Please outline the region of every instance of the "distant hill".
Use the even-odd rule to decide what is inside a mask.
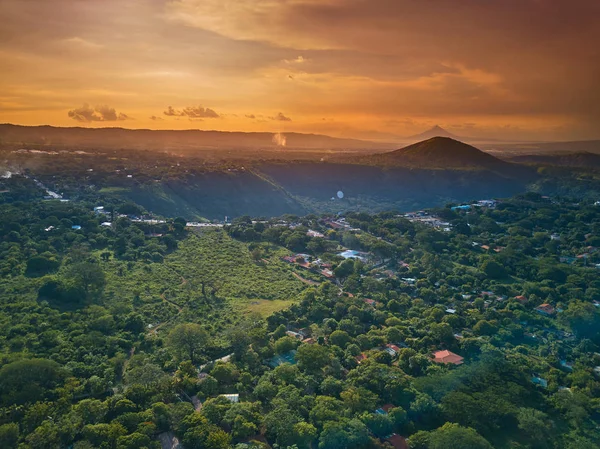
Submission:
[[[397,150],[364,158],[362,160],[369,160],[377,165],[402,166],[409,167],[447,169],[499,169],[508,168],[512,165],[503,161],[470,145],[448,137],[434,137]]]
[[[485,150],[504,158],[511,158],[516,156],[537,155],[553,155],[581,153],[591,153],[600,154],[600,140],[588,140],[586,141],[541,142],[519,143],[500,143],[484,145]]]
[[[108,128],[60,127],[46,126],[24,126],[8,124],[0,124],[0,143],[4,144],[25,145],[29,144],[63,146],[86,148],[108,149],[121,148],[184,151],[208,149],[263,148],[278,148],[283,141],[286,147],[293,148],[320,149],[377,149],[381,150],[395,148],[394,144],[331,137],[326,135],[293,133],[281,133],[277,140],[274,133],[260,132],[255,133],[194,130],[163,130]]]
[[[577,152],[579,153],[559,154],[545,154],[531,155],[515,156],[509,159],[510,161],[518,163],[524,163],[544,165],[554,165],[570,167],[600,167],[600,154],[585,152]]]
[[[437,137],[445,137],[457,140],[464,140],[464,138],[451,133],[448,131],[437,125],[428,130],[422,133],[408,137],[404,140],[409,141],[419,142],[425,140]]]

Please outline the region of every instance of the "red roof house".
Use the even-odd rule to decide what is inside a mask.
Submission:
[[[554,307],[547,303],[545,303],[535,308],[536,311],[541,314],[547,316],[551,316],[555,314],[555,310]]]
[[[433,353],[433,362],[438,363],[448,364],[461,365],[464,361],[463,357],[460,356],[447,350],[441,350]]]
[[[385,439],[385,441],[391,444],[393,448],[400,449],[409,449],[409,447],[405,438],[397,434],[394,434]]]

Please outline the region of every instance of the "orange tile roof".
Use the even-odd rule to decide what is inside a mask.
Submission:
[[[456,365],[459,365],[463,363],[464,359],[460,356],[447,350],[441,350],[434,353],[433,354],[434,359],[432,360],[436,363],[448,363]]]
[[[384,440],[391,444],[394,448],[399,449],[408,449],[409,447],[407,443],[405,438],[399,435],[395,434],[394,434]]]

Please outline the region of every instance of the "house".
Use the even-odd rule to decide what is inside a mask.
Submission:
[[[302,343],[309,344],[315,344],[316,342],[317,341],[310,337],[308,338],[304,338],[306,339],[302,340]]]
[[[409,449],[408,443],[407,442],[405,438],[401,436],[396,434],[392,434],[391,436],[387,437],[384,441],[388,442],[393,448],[398,449]]]
[[[446,308],[446,313],[453,314],[457,313],[456,312],[456,309],[448,308],[447,310]]]
[[[464,358],[450,351],[446,350],[441,350],[433,353],[433,362],[443,364],[450,364],[459,365],[463,364]]]
[[[391,409],[395,408],[396,406],[392,404],[388,403],[375,410],[375,413],[382,415],[387,415]]]
[[[384,351],[391,355],[389,356],[395,357],[399,354],[400,350],[401,349],[397,346],[393,344],[386,344],[386,346],[384,349]]]
[[[550,304],[546,303],[545,303],[535,308],[535,311],[542,315],[549,317],[553,316],[555,313],[555,309]]]
[[[286,335],[294,338],[299,340],[303,340],[304,338],[305,337],[301,334],[297,332],[291,331],[286,331]]]
[[[570,371],[574,370],[573,369],[573,364],[569,362],[566,361],[568,360],[560,360],[560,366]]]
[[[547,388],[548,386],[548,382],[547,380],[537,376],[533,376],[531,380],[535,385],[538,385],[542,387],[543,388]]]
[[[561,235],[554,233],[550,236],[551,240],[555,240],[558,241],[560,240],[560,236]]]
[[[73,225],[71,228],[74,230],[81,230],[81,226],[79,225]]]
[[[328,278],[332,278],[334,277],[334,273],[329,269],[324,269],[319,272],[324,276]]]
[[[376,303],[376,301],[372,299],[367,298],[363,298],[363,302],[373,307],[375,307]]]
[[[471,206],[469,205],[462,205],[458,206],[455,206],[451,207],[451,210],[454,211],[459,210],[463,211],[466,210],[470,210],[471,208]]]
[[[324,238],[325,236],[325,235],[317,231],[309,229],[307,232],[307,236],[315,238]]]
[[[528,300],[525,296],[521,295],[515,297],[516,300],[523,304],[527,302]]]
[[[222,396],[229,400],[230,402],[234,403],[238,403],[239,401],[239,394],[235,393],[237,394],[223,394],[219,395]]]
[[[488,251],[490,250],[490,246],[486,245],[481,245],[481,248],[484,250]]]

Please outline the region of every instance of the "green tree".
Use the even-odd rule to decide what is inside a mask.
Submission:
[[[453,423],[447,423],[431,433],[429,439],[429,449],[492,449],[491,444],[473,429],[461,427],[460,425]]]
[[[339,421],[332,421],[325,423],[323,431],[320,436],[319,441],[319,449],[352,449],[362,447],[369,441],[369,437],[368,430],[364,423],[357,419],[343,419]]]
[[[40,401],[47,397],[52,391],[63,383],[66,377],[66,372],[54,361],[42,359],[29,359],[27,360],[21,360],[4,365],[0,370],[0,399],[4,405],[17,404],[24,404],[30,402]]]
[[[489,278],[494,279],[501,279],[506,277],[507,273],[505,269],[502,265],[495,261],[491,259],[486,259],[482,264],[480,268]]]
[[[10,423],[6,424],[0,425],[0,447],[8,449],[16,449],[19,438],[19,428],[18,424],[14,423]]]
[[[167,342],[170,347],[181,360],[188,359],[194,364],[197,362],[198,353],[208,344],[209,335],[200,325],[193,323],[178,324],[168,335]]]
[[[547,440],[551,435],[552,429],[548,415],[538,410],[531,408],[520,408],[517,414],[518,426],[532,442],[535,448],[542,448],[547,447]]]
[[[104,287],[106,283],[105,275],[101,267],[98,263],[90,262],[78,262],[70,265],[66,272],[66,276],[70,281],[74,283],[75,287],[82,290],[86,298],[89,297],[90,294],[100,292]]]
[[[351,337],[350,336],[347,332],[341,330],[337,330],[333,332],[332,332],[329,338],[329,342],[334,345],[338,346],[342,348],[345,348],[347,344],[351,341]]]
[[[580,301],[571,301],[566,309],[560,315],[560,320],[569,326],[578,337],[583,338],[589,338],[597,342],[600,340],[600,313],[593,304]]]
[[[287,335],[277,340],[274,344],[274,349],[277,354],[283,354],[288,352],[296,348],[299,343],[297,339]]]
[[[327,347],[316,344],[311,345],[305,344],[299,347],[295,357],[300,369],[308,372],[315,373],[326,367],[332,361],[332,356]]]

